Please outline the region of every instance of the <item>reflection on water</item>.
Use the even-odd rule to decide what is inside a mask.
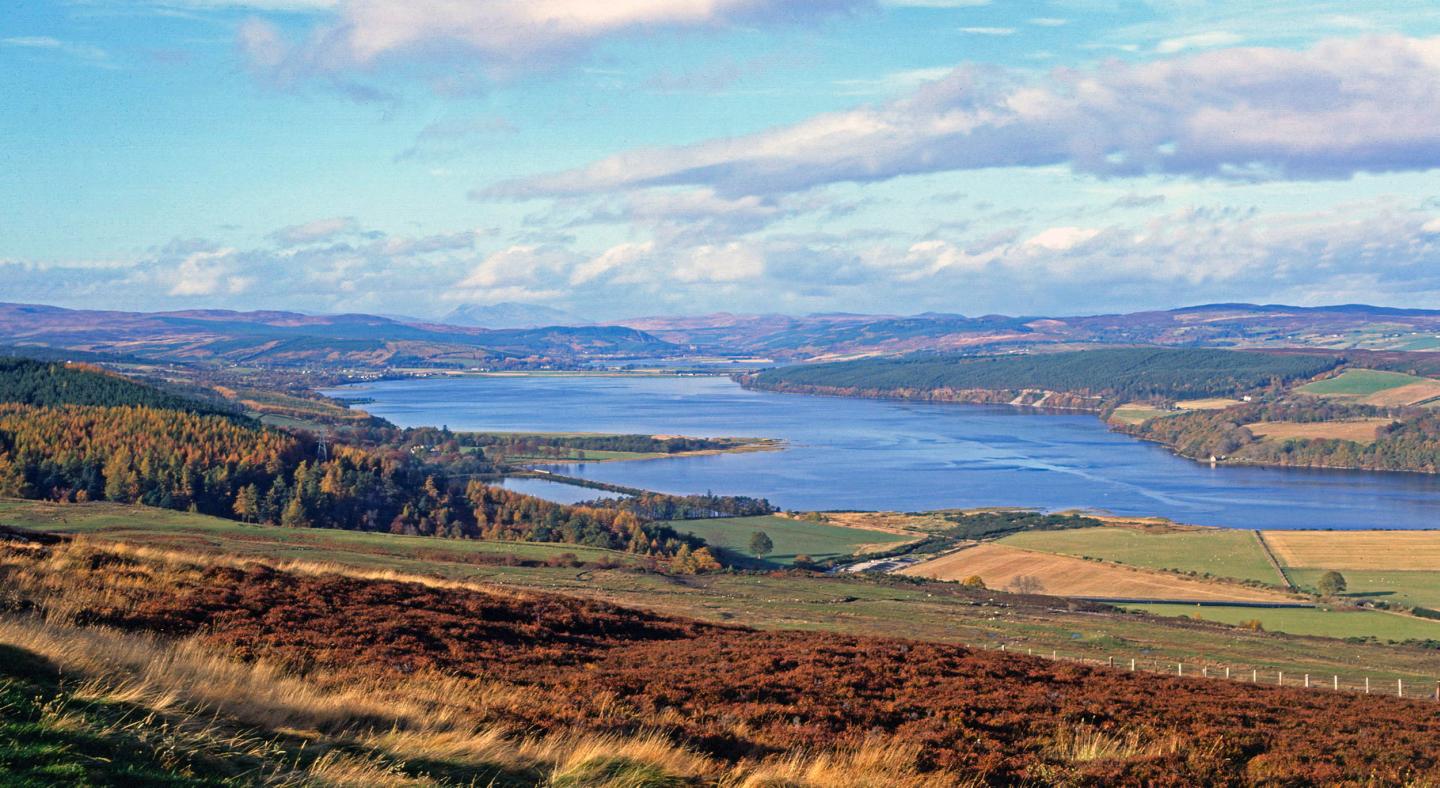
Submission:
[[[788,450],[563,467],[565,473],[610,483],[676,493],[710,492],[766,496],[782,508],[915,510],[992,505],[1096,509],[1127,515],[1160,515],[1184,522],[1254,528],[1413,528],[1440,525],[1440,478],[1428,475],[1234,467],[1214,468],[1173,456],[1163,448],[1108,431],[1094,415],[1038,414],[1005,407],[894,402],[751,392],[718,377],[475,377],[381,382],[364,387],[368,411],[406,426],[445,425],[458,430],[561,431],[773,437],[788,441]]]
[[[535,478],[504,478],[499,485],[512,491],[563,504],[571,504],[600,499],[612,499],[626,497],[619,493]]]

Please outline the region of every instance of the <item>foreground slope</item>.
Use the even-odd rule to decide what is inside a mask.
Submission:
[[[185,731],[196,714],[214,717],[203,735],[230,742],[270,736],[275,750],[215,746],[184,757],[187,775],[257,775],[266,770],[336,770],[320,753],[344,754],[349,771],[380,784],[710,784],[929,784],[1093,781],[1207,783],[1422,782],[1439,776],[1440,723],[1428,702],[1116,672],[937,643],[715,625],[550,594],[521,593],[467,584],[345,575],[299,564],[288,569],[123,548],[12,540],[0,562],[7,611],[0,619],[0,642],[86,680],[89,697],[125,697]],[[122,732],[155,746],[154,725]]]

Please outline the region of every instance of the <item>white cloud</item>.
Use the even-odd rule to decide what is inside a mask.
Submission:
[[[1429,234],[1440,234],[1440,217],[1436,217],[1424,223],[1420,228],[1422,233]]]
[[[352,234],[359,230],[359,225],[353,217],[331,217],[297,225],[288,226],[274,231],[270,236],[282,245],[292,246],[328,240],[341,235]]]
[[[223,249],[214,251],[197,252],[186,257],[172,273],[172,283],[167,295],[174,296],[213,296],[219,294],[236,295],[247,291],[254,281],[253,277],[237,276],[233,270],[233,259],[236,253],[236,249]]]
[[[1094,228],[1064,227],[1052,227],[1037,234],[1025,241],[1025,245],[1051,251],[1066,251],[1097,236],[1101,231]]]
[[[98,46],[61,40],[50,36],[13,36],[0,39],[0,46],[37,50],[49,50],[95,64],[104,64],[109,60],[109,53]]]
[[[738,282],[760,277],[765,272],[765,259],[758,250],[740,241],[721,245],[703,245],[690,250],[675,266],[672,273],[676,279],[682,282]]]
[[[481,290],[530,284],[540,280],[542,276],[562,274],[579,261],[579,257],[574,253],[560,248],[529,245],[515,245],[490,254],[455,286],[461,290]]]
[[[599,255],[576,266],[570,275],[568,283],[572,286],[583,285],[617,271],[629,268],[645,261],[655,253],[655,243],[647,241],[619,244],[608,249]]]
[[[1017,32],[1016,28],[1010,27],[996,27],[973,26],[959,28],[960,32],[976,35],[993,36],[1000,37],[1013,35]]]
[[[460,54],[496,69],[529,68],[572,55],[602,38],[671,29],[706,29],[767,22],[787,23],[871,4],[871,0],[812,0],[802,4],[776,0],[527,0],[343,0],[335,5],[333,19],[315,28],[301,43],[284,44],[278,27],[256,20],[241,31],[240,43],[256,66],[287,72],[288,76],[334,72],[370,66],[388,57],[441,57]]]
[[[1202,52],[1144,63],[1105,62],[1088,71],[1058,70],[1037,81],[965,66],[899,100],[876,106],[819,115],[799,123],[741,137],[719,139],[687,146],[636,150],[606,158],[579,169],[504,182],[479,193],[482,197],[536,197],[590,194],[637,187],[701,185],[727,196],[798,191],[827,183],[880,181],[903,175],[992,167],[1067,165],[1075,171],[1108,177],[1157,173],[1242,180],[1347,178],[1358,172],[1422,171],[1440,166],[1440,38],[1416,39],[1389,36],[1327,40],[1301,51],[1272,48],[1242,48]]]
[[[1068,24],[1068,20],[1063,18],[1049,17],[1040,17],[1027,20],[1031,25],[1046,27],[1060,27]]]
[[[1172,54],[1191,49],[1203,49],[1232,46],[1243,41],[1243,37],[1232,33],[1221,31],[1213,31],[1166,39],[1159,42],[1156,46],[1156,52],[1162,54]]]

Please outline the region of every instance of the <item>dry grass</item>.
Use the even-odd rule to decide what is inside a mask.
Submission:
[[[1417,404],[1440,397],[1440,381],[1424,381],[1376,392],[1361,399],[1361,403],[1379,406],[1405,406]]]
[[[1082,724],[1058,729],[1047,754],[1053,759],[1068,763],[1085,763],[1099,761],[1124,761],[1158,756],[1181,751],[1184,747],[1184,741],[1175,735],[1155,736],[1137,730],[1107,731],[1093,725]]]
[[[1240,400],[1228,398],[1207,398],[1203,399],[1198,399],[1175,402],[1177,408],[1184,410],[1221,410],[1236,405],[1242,404]]]
[[[194,638],[180,640],[75,624],[91,606],[133,605],[146,594],[161,592],[201,569],[178,553],[122,545],[75,543],[45,550],[10,545],[0,546],[0,608],[28,607],[32,613],[0,615],[0,643],[41,656],[62,672],[77,699],[143,709],[145,715],[119,722],[130,736],[167,751],[225,759],[243,758],[257,785],[405,786],[439,784],[405,769],[406,762],[420,760],[468,767],[482,774],[532,775],[536,783],[558,786],[758,785],[878,785],[919,786],[959,784],[956,774],[919,771],[917,745],[898,746],[882,736],[855,748],[784,753],[758,761],[727,764],[680,746],[655,729],[636,728],[639,721],[622,697],[570,699],[596,722],[635,732],[610,734],[562,728],[550,732],[526,730],[512,722],[563,700],[524,686],[426,673],[398,679],[319,670],[300,676],[266,660],[237,661]],[[100,561],[107,586],[76,586],[67,580]],[[291,571],[322,573],[333,567],[296,562]],[[82,724],[57,710],[55,725]],[[645,723],[666,725],[665,715],[652,715]],[[393,580],[393,573],[358,573]],[[176,755],[177,767],[191,762]]]
[[[1279,441],[1294,439],[1331,439],[1351,441],[1364,444],[1374,442],[1380,427],[1393,423],[1393,420],[1385,418],[1324,422],[1259,422],[1245,425],[1251,433],[1266,440]]]
[[[1440,571],[1440,531],[1267,531],[1264,539],[1281,562],[1288,567],[1346,570],[1385,570]]]
[[[1122,599],[1158,599],[1196,601],[1288,601],[1282,594],[1228,583],[1199,580],[1114,564],[987,543],[953,553],[903,570],[903,574],[957,581],[977,574],[990,588],[1010,588],[1022,577],[1035,577],[1043,584],[1039,592],[1059,596]]]

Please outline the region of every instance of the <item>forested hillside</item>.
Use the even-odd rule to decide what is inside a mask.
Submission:
[[[234,415],[238,412],[221,401],[205,401],[164,391],[90,365],[45,362],[19,358],[0,358],[0,403],[14,403],[43,406],[72,405],[107,406],[139,406],[197,413]]]
[[[514,539],[574,543],[668,558],[679,556],[687,569],[715,567],[703,541],[646,521],[673,517],[679,512],[708,516],[701,508],[724,509],[734,504],[770,509],[764,501],[657,497],[630,505],[563,506],[484,483],[499,477],[494,466],[463,437],[441,429],[404,430],[375,427],[353,431],[352,440],[320,451],[313,438],[266,427],[248,420],[207,412],[202,405],[102,371],[25,363],[6,365],[15,378],[0,373],[0,389],[18,401],[0,404],[0,495],[79,502],[104,500],[194,511],[256,523],[466,538]]]
[[[1132,434],[1169,445],[1182,455],[1198,459],[1211,458],[1268,465],[1328,467],[1440,473],[1440,414],[1433,410],[1387,408],[1302,401],[1243,405],[1216,411],[1194,411],[1158,418],[1127,429]],[[1374,442],[1316,438],[1263,441],[1249,426],[1267,423],[1329,424],[1384,417],[1397,420],[1376,430]]]
[[[1123,348],[1051,353],[995,356],[921,355],[784,367],[760,372],[741,381],[750,386],[772,390],[928,399],[969,399],[965,392],[999,392],[1005,401],[1027,390],[1042,390],[1097,400],[1169,400],[1236,395],[1311,377],[1341,364],[1335,357],[1198,349]],[[1099,402],[1091,402],[1091,409],[1101,410]],[[977,396],[982,402],[995,399]]]

